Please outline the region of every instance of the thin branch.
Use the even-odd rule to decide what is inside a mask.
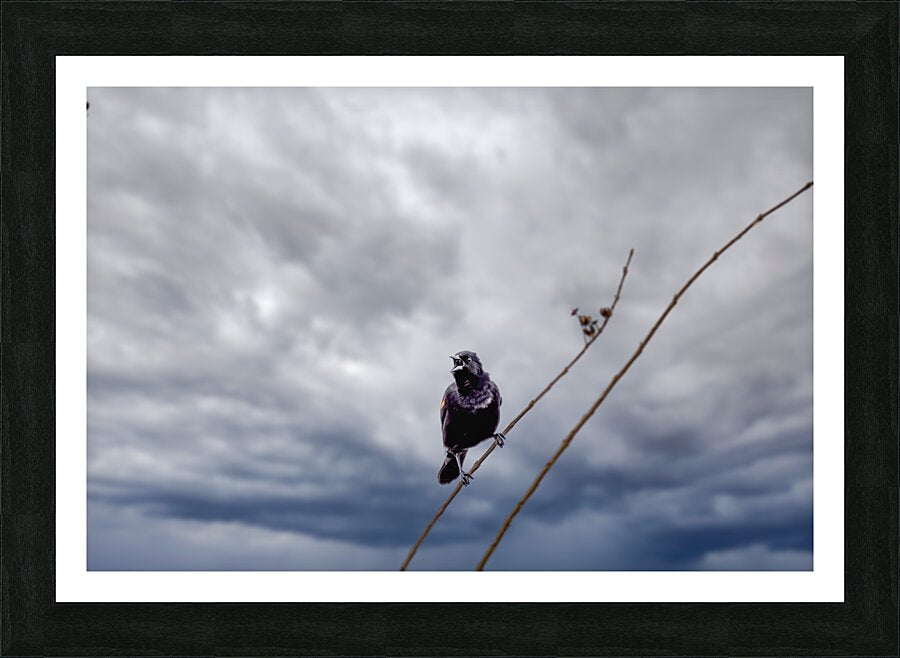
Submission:
[[[717,251],[694,273],[674,296],[669,304],[640,343],[636,350],[621,369],[614,376],[602,393],[563,440],[559,447],[506,518],[495,538],[475,569],[481,572],[496,549],[513,520],[539,486],[546,475],[570,444],[575,436],[595,412],[618,382],[644,350],[646,345],[685,292],[704,271],[723,253],[766,217],[780,208],[813,186],[812,180],[799,190],[776,205],[758,216],[738,234]]]
[[[504,436],[512,430],[522,417],[530,411],[544,395],[548,393],[552,388],[570,369],[599,337],[612,316],[619,300],[625,278],[628,273],[634,250],[631,248],[625,265],[612,303],[610,307],[610,313],[604,317],[603,322],[594,336],[587,340],[582,348],[568,364],[548,383],[542,391],[525,406],[509,423],[503,431]],[[401,572],[406,569],[419,548],[437,521],[443,514],[464,486],[459,482],[425,528],[423,532],[411,549],[400,568]],[[473,465],[468,473],[473,474],[494,450],[497,444],[493,441],[485,452]]]

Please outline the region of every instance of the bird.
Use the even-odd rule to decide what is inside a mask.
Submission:
[[[484,369],[481,361],[475,352],[463,350],[450,357],[453,362],[452,373],[454,380],[446,389],[440,402],[440,415],[443,444],[446,451],[445,459],[438,473],[438,483],[447,485],[461,475],[463,485],[468,485],[473,476],[463,470],[463,462],[469,449],[487,439],[493,438],[499,447],[503,447],[506,437],[496,430],[499,422],[502,399],[499,389]]]

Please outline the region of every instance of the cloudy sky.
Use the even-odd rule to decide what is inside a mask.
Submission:
[[[394,570],[450,490],[435,481],[443,456],[437,410],[454,351],[474,349],[503,392],[505,425],[582,346],[570,308],[594,310],[609,304],[630,246],[636,252],[617,312],[604,335],[483,466],[424,543],[411,569],[472,569],[509,511],[561,440],[624,362],[685,279],[748,221],[812,179],[812,93],[804,89],[242,89],[91,88],[88,131],[88,567],[99,570]],[[698,280],[515,521],[488,568],[514,570],[755,570],[812,568],[812,194],[805,194],[750,233]]]

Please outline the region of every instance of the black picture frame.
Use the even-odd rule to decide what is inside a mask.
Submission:
[[[38,2],[2,2],[2,161],[2,554],[2,655],[898,655],[898,115],[898,2],[259,2]],[[496,54],[844,55],[845,59],[845,603],[823,604],[97,604],[55,603],[55,281],[55,55]]]

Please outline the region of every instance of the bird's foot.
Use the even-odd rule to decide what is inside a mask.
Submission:
[[[498,447],[502,448],[505,444],[506,438],[504,434],[500,432],[498,432],[493,435],[493,437]]]
[[[468,486],[474,477],[469,473],[463,472],[460,473],[461,477],[462,485],[464,486]]]

